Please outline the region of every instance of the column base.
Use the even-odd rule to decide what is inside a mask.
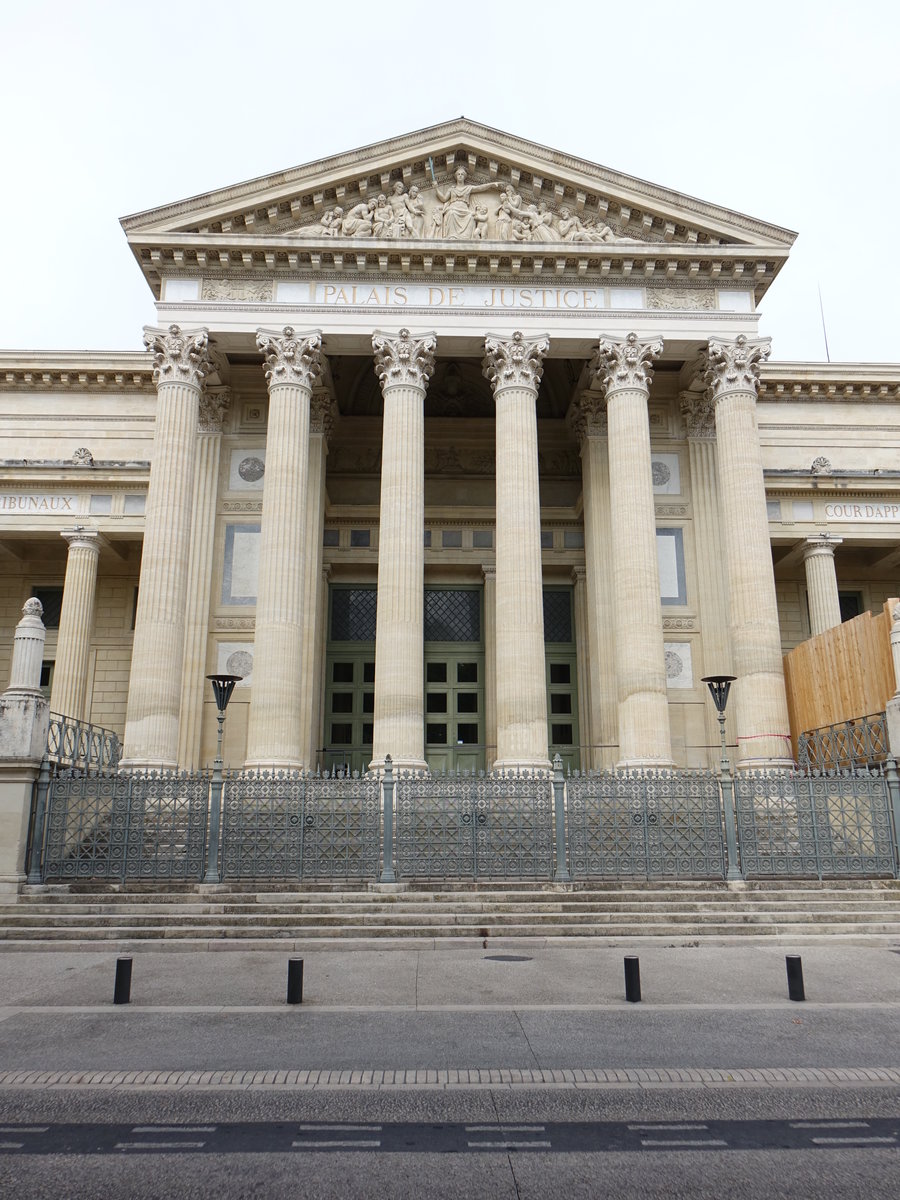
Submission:
[[[430,774],[430,769],[425,759],[401,758],[392,756],[391,763],[394,774],[403,773]],[[374,773],[380,777],[384,772],[385,760],[380,758],[371,761],[368,767],[369,772]]]
[[[758,771],[785,772],[795,770],[796,764],[792,758],[760,757],[741,760],[735,764],[735,773],[752,770]]]
[[[633,771],[647,771],[651,770],[673,772],[677,769],[673,760],[660,758],[636,758],[619,760],[615,765],[615,770],[624,772]]]
[[[309,767],[297,760],[278,760],[248,760],[244,762],[242,770],[246,772],[255,772],[264,773],[283,772],[300,773],[309,771]]]
[[[491,774],[514,772],[521,772],[550,775],[552,768],[552,764],[548,758],[518,758],[514,759],[497,759],[492,763]]]
[[[117,765],[117,770],[124,773],[153,771],[170,773],[179,771],[179,764],[175,761],[133,758],[121,759]]]

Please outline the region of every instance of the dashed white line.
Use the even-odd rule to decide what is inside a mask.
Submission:
[[[728,1144],[724,1140],[716,1139],[659,1139],[643,1138],[640,1143],[645,1146],[696,1148],[711,1147],[724,1147]]]
[[[140,1141],[138,1142],[120,1142],[115,1144],[115,1149],[129,1150],[164,1149],[199,1149],[205,1145],[205,1141]]]
[[[897,1145],[897,1137],[889,1136],[868,1136],[860,1135],[855,1137],[815,1137],[811,1139],[815,1144],[828,1145],[857,1145],[882,1144]]]
[[[790,1127],[794,1129],[839,1129],[870,1128],[869,1122],[865,1121],[832,1121],[823,1120],[819,1121],[804,1121],[790,1122]]]
[[[545,1131],[545,1125],[535,1125],[486,1124],[482,1125],[466,1125],[464,1130],[468,1133],[480,1132],[489,1133],[540,1133]]]
[[[133,1127],[131,1131],[134,1134],[187,1134],[212,1133],[216,1131],[217,1126],[184,1126],[147,1125]]]
[[[5,1150],[20,1149],[24,1147],[24,1143],[20,1142],[12,1142],[2,1141],[0,1144],[0,1150]]]
[[[0,1134],[39,1134],[48,1132],[50,1126],[0,1126]]]
[[[515,1141],[511,1140],[497,1141],[477,1141],[469,1140],[467,1144],[469,1148],[484,1149],[520,1149],[551,1148],[551,1142],[547,1140]]]
[[[627,1128],[631,1131],[661,1132],[690,1131],[704,1131],[708,1129],[707,1124],[683,1123],[668,1123],[664,1124],[656,1123],[645,1123],[643,1124],[629,1124]]]
[[[382,1124],[373,1125],[351,1124],[310,1124],[298,1124],[297,1132],[363,1132],[372,1133],[381,1132],[383,1128]]]
[[[291,1144],[293,1148],[303,1148],[308,1149],[312,1148],[321,1149],[352,1148],[377,1148],[381,1146],[380,1138],[376,1140],[352,1139],[335,1139],[333,1140],[313,1140],[293,1141]]]

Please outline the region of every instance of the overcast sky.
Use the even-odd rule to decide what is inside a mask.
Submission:
[[[119,217],[464,115],[480,122],[799,232],[790,260],[764,300],[762,332],[773,337],[773,359],[825,360],[818,291],[821,286],[831,360],[900,363],[900,237],[895,229],[900,201],[900,73],[897,68],[900,21],[896,0],[756,0],[751,4],[694,0],[489,4],[484,0],[251,3],[156,0],[148,5],[96,0],[34,0],[3,4],[0,25],[4,62],[0,80],[5,185],[0,193],[3,234],[0,347],[97,350],[140,348],[141,326],[156,321],[152,298],[118,224]]]

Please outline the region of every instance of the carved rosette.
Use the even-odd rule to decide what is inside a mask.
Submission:
[[[383,391],[390,387],[401,385],[413,386],[425,391],[434,371],[437,340],[435,334],[430,333],[420,337],[413,337],[408,329],[401,329],[397,335],[375,331],[372,337],[375,371]]]
[[[153,378],[157,388],[166,383],[173,382],[184,383],[199,389],[212,368],[209,352],[208,331],[204,328],[185,330],[174,324],[165,329],[149,326],[144,326],[143,339],[146,349],[153,354]]]
[[[585,390],[572,405],[568,417],[569,425],[580,444],[588,437],[606,437],[608,433],[608,424],[606,396],[601,392]]]
[[[317,330],[299,334],[290,326],[285,326],[282,331],[258,329],[256,338],[257,346],[264,356],[264,369],[269,389],[281,385],[297,385],[311,391],[314,384],[322,372],[321,351],[321,333]]]
[[[542,378],[543,360],[549,348],[549,336],[543,335],[528,339],[519,331],[515,331],[510,339],[489,335],[485,339],[485,354],[483,362],[483,374],[489,381],[494,393],[506,388],[520,388],[533,391],[536,395]]]
[[[231,404],[232,398],[231,388],[224,387],[206,388],[201,394],[199,402],[198,427],[198,432],[215,434],[221,432],[224,416]]]
[[[313,391],[310,403],[310,432],[321,433],[327,441],[331,436],[338,417],[338,409],[336,401],[326,389],[318,388]]]
[[[679,404],[688,439],[714,439],[716,435],[715,420],[715,407],[707,393],[689,392],[682,392],[679,396]]]
[[[652,363],[663,351],[663,340],[659,339],[641,343],[633,332],[622,338],[601,338],[590,364],[590,368],[608,393],[616,390],[635,389],[648,392],[652,376]]]
[[[711,400],[717,402],[722,396],[735,391],[749,391],[757,394],[761,363],[769,358],[771,347],[771,338],[751,339],[742,334],[732,341],[710,340],[708,348],[705,380]]]

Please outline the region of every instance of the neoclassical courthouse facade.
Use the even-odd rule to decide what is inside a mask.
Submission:
[[[759,310],[794,241],[794,233],[462,119],[123,219],[128,244],[157,301],[158,325],[145,331],[143,353],[1,352],[0,372],[0,677],[7,678],[13,631],[28,596],[41,598],[48,630],[43,678],[53,710],[118,731],[127,764],[192,767],[209,763],[215,750],[215,709],[205,676],[218,670],[242,676],[227,714],[226,764],[299,768],[380,764],[457,769],[545,766],[556,752],[572,767],[706,765],[716,758],[715,716],[700,677],[725,672],[738,677],[727,717],[738,764],[782,764],[792,755],[781,655],[802,640],[897,594],[900,518],[900,367],[776,362],[758,331]]]

